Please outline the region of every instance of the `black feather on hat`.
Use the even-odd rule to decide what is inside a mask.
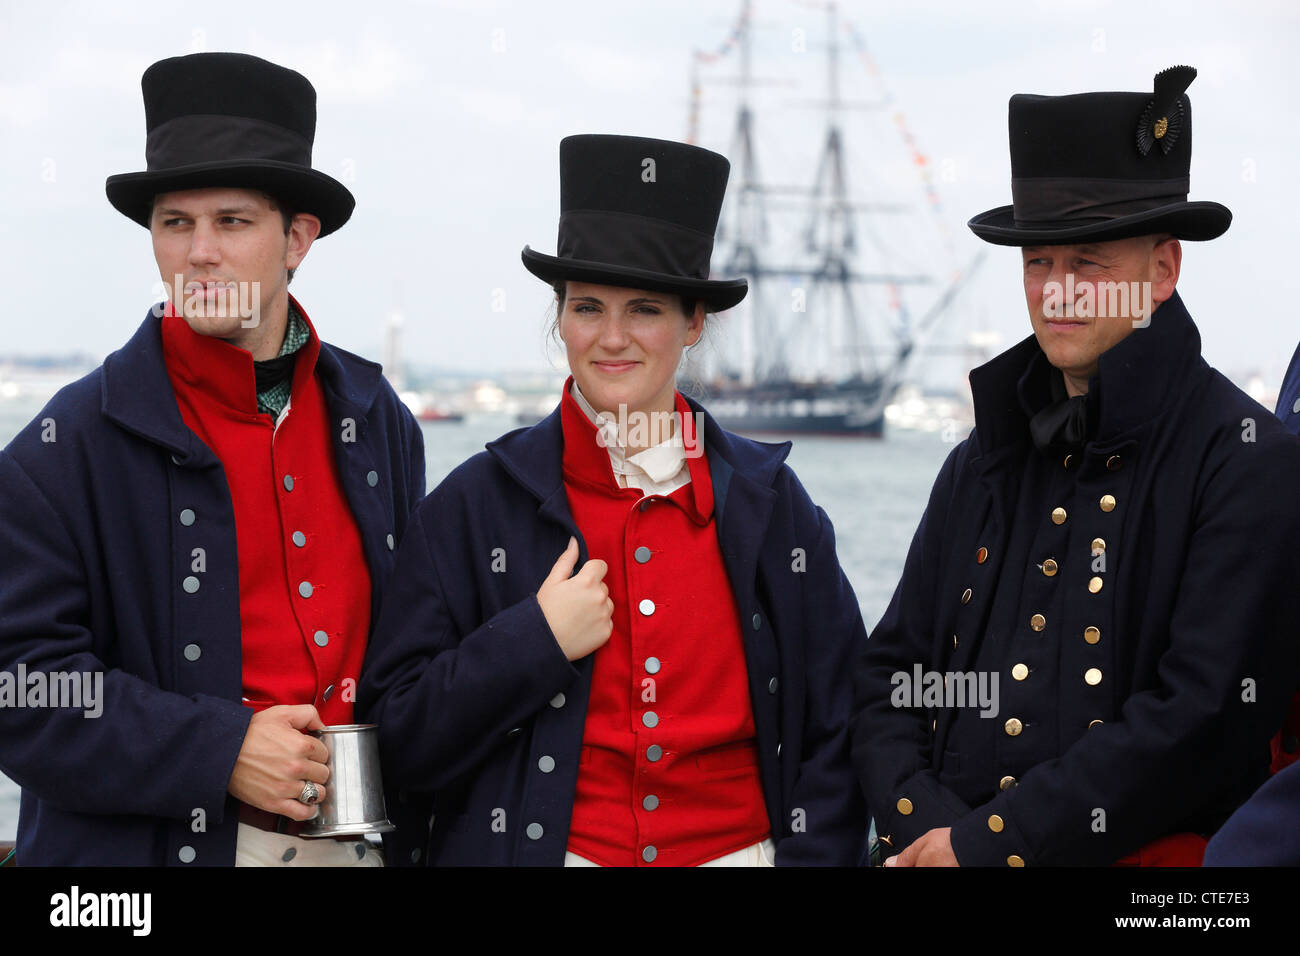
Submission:
[[[1156,74],[1153,94],[1111,92],[1053,96],[1017,94],[1009,102],[1009,121],[1013,204],[992,209],[971,219],[968,225],[977,236],[994,244],[1020,246],[1102,241],[1167,232],[1180,239],[1209,240],[1226,232],[1233,214],[1219,202],[1188,202],[1192,131],[1190,99],[1185,91],[1197,74],[1193,67],[1175,66]]]

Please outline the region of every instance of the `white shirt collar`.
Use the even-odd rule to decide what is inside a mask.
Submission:
[[[626,476],[645,475],[654,483],[666,482],[673,478],[686,466],[686,456],[680,428],[674,415],[674,432],[671,438],[628,456],[626,447],[620,443],[617,424],[612,418],[604,413],[598,413],[581,392],[575,379],[571,388],[571,394],[588,419],[603,433],[605,447],[609,455],[614,473]]]

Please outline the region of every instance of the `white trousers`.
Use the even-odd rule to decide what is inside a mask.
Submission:
[[[316,867],[339,866],[357,866],[380,867],[385,865],[382,851],[359,836],[356,840],[343,841],[327,838],[310,839],[267,831],[239,822],[235,866]]]
[[[774,845],[771,838],[698,865],[704,867],[774,867]],[[591,867],[600,865],[571,852],[566,852],[564,866],[569,867]]]

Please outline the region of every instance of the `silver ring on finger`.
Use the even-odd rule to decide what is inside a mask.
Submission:
[[[302,803],[311,806],[319,802],[321,798],[319,787],[313,781],[305,781],[301,792],[297,799]]]

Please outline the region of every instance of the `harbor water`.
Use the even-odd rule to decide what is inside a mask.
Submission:
[[[788,461],[815,502],[825,510],[835,527],[838,557],[858,599],[869,630],[883,614],[902,569],[908,545],[922,513],[931,484],[952,445],[935,433],[893,430],[882,441],[802,435],[795,440]],[[428,486],[434,488],[457,464],[482,449],[485,443],[516,426],[507,416],[469,416],[461,422],[424,425]],[[14,398],[0,402],[0,445],[5,444],[41,410],[42,402]],[[19,787],[0,775],[0,841],[12,840],[17,829]]]

